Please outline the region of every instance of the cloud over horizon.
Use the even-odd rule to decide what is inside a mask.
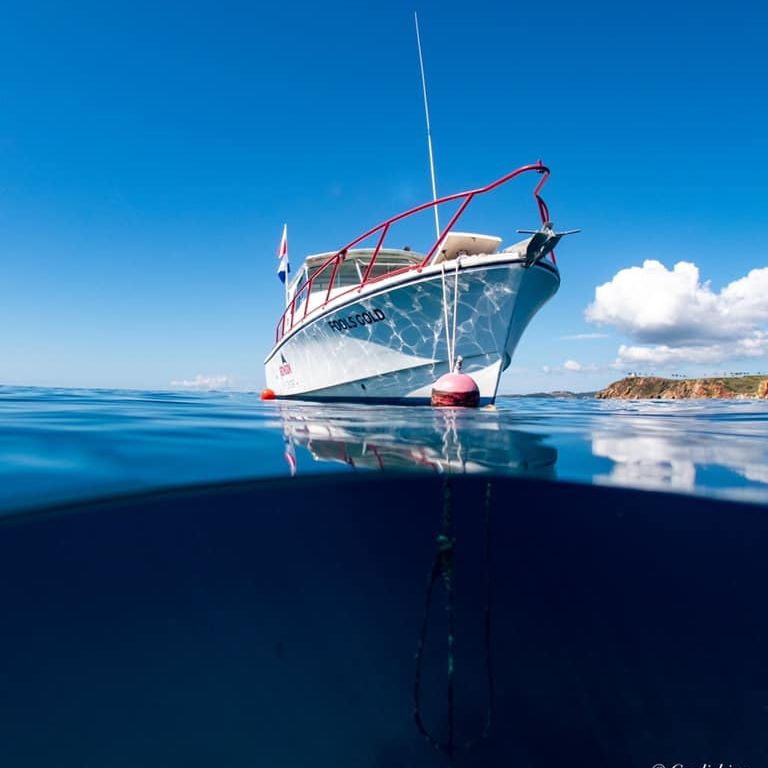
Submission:
[[[608,334],[604,333],[594,332],[592,333],[581,333],[566,335],[559,337],[560,340],[590,340],[608,338]]]
[[[585,311],[586,321],[599,325],[611,325],[637,344],[621,344],[615,365],[643,363],[663,366],[682,363],[716,363],[731,359],[758,357],[768,354],[768,333],[763,327],[768,321],[768,268],[753,269],[745,276],[730,283],[717,293],[712,290],[709,281],[702,282],[697,264],[680,261],[670,270],[657,260],[645,260],[642,266],[622,269],[609,282],[595,288],[595,298]]]
[[[199,373],[194,379],[188,380],[175,380],[170,382],[171,386],[177,388],[204,390],[210,390],[223,388],[232,386],[233,382],[231,378],[225,375],[210,375],[206,376]]]
[[[572,359],[568,359],[560,366],[542,365],[542,371],[546,374],[579,373],[593,372],[598,370],[598,366],[591,364],[584,364]]]

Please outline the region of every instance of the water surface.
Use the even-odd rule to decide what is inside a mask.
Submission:
[[[260,401],[255,393],[187,393],[0,387],[0,511],[141,490],[209,482],[327,472],[399,471],[472,473],[489,472],[681,492],[765,503],[768,499],[768,405],[763,401],[609,401],[537,398],[499,398],[496,407],[470,411],[435,410],[427,407],[374,406]]]

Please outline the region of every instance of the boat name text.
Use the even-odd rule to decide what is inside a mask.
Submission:
[[[370,311],[366,311],[335,320],[328,321],[328,324],[331,329],[338,332],[343,331],[347,331],[357,327],[370,324],[384,320],[386,316],[382,310],[378,309],[374,309]]]

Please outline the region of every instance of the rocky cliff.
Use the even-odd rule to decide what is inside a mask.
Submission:
[[[657,377],[628,377],[613,383],[596,394],[596,398],[605,399],[613,398],[626,399],[673,399],[696,398],[761,398],[768,399],[768,377],[758,376],[742,376],[700,379],[668,379]]]

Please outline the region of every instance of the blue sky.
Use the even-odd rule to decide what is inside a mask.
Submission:
[[[412,11],[419,10],[428,80],[439,191],[444,194],[481,185],[524,163],[542,158],[554,171],[545,193],[558,227],[584,229],[559,248],[562,289],[533,321],[502,384],[503,392],[595,388],[632,371],[696,374],[735,370],[768,371],[768,226],[765,6],[737,1],[714,8],[692,3],[517,4],[504,2],[388,4],[351,8],[345,3],[4,3],[0,44],[0,383],[155,388],[218,377],[237,388],[259,388],[283,297],[274,259],[283,223],[288,222],[290,259],[295,267],[306,253],[333,248],[370,226],[431,196]],[[514,229],[537,223],[527,179],[466,221],[512,240]]]

